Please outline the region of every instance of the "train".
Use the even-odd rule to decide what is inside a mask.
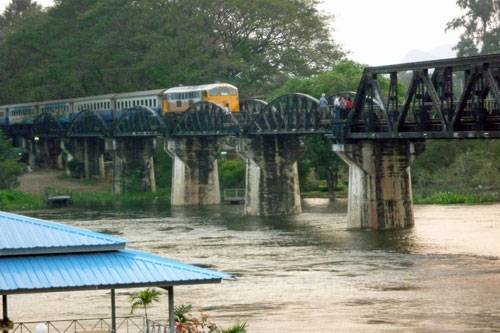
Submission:
[[[84,97],[37,102],[6,105],[0,106],[0,126],[31,125],[40,114],[51,113],[60,123],[70,123],[76,116],[80,112],[88,110],[97,112],[106,121],[112,121],[119,117],[126,110],[138,106],[142,106],[150,108],[160,116],[165,116],[169,114],[180,114],[188,109],[192,104],[202,101],[210,101],[218,104],[226,110],[232,112],[239,112],[239,98],[237,86],[226,83],[214,83],[194,86],[183,86],[152,90],[121,93],[115,93]]]

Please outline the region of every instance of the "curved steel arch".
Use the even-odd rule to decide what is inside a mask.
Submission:
[[[264,107],[261,111],[252,121],[246,134],[302,134],[320,132],[325,132],[324,128],[320,126],[321,118],[321,113],[319,100],[315,98],[305,94],[296,93],[283,95],[277,98]]]
[[[67,132],[67,137],[105,137],[109,136],[109,128],[104,119],[95,111],[90,110],[86,109],[81,111],[76,115],[71,124]]]
[[[208,101],[200,101],[190,106],[186,111],[182,113],[182,116],[175,126],[171,134],[177,136],[219,135],[237,134],[239,131],[239,123],[232,113],[216,103]]]
[[[64,132],[64,128],[60,121],[51,113],[46,112],[41,114],[34,119],[33,126],[31,130],[31,135],[38,137],[58,137],[62,136]]]
[[[268,103],[262,100],[258,99],[245,99],[247,100],[240,101],[240,117],[242,121],[246,123],[250,123],[254,117],[260,113]]]
[[[154,136],[163,136],[166,131],[166,126],[161,117],[151,108],[142,106],[135,106],[135,107],[124,110],[125,111],[117,123],[113,130],[113,137],[124,136],[141,136],[145,137]]]

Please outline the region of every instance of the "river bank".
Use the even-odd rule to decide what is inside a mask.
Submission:
[[[120,201],[127,203],[136,203],[152,201],[170,202],[170,189],[159,189],[157,193],[142,192],[136,193],[126,193],[119,195],[111,193],[111,178],[88,180],[75,179],[67,177],[63,171],[46,169],[41,169],[22,175],[19,179],[19,186],[14,190],[0,190],[0,210],[9,210],[41,209],[46,207],[45,196],[46,191],[53,189],[64,191],[70,191],[76,205],[94,204],[98,202],[103,204]],[[423,195],[419,194],[414,194],[414,204],[479,204],[500,202],[500,193],[478,193],[440,192]],[[302,198],[328,198],[328,192],[320,191],[310,191],[301,193]],[[336,198],[347,198],[347,190],[336,192]]]

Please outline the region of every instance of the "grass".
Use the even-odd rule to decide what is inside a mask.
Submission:
[[[476,194],[470,193],[466,194],[455,192],[441,192],[433,194],[426,196],[414,196],[414,204],[477,204],[493,202],[500,202],[500,193],[488,193]]]
[[[309,191],[301,192],[301,197],[304,198],[329,198],[329,193],[326,191],[321,191],[317,190],[315,191]],[[344,198],[348,196],[347,190],[342,190],[340,191],[335,191],[335,197],[338,198]]]
[[[135,203],[146,201],[158,200],[161,201],[170,201],[170,192],[162,190],[155,193],[147,192],[140,192],[119,194],[105,193],[73,193],[73,200],[75,204],[82,203],[104,202],[105,203],[120,201],[122,202]]]
[[[12,210],[33,209],[37,209],[45,207],[46,205],[45,201],[41,197],[30,194],[28,194],[15,190],[0,190],[0,210]]]

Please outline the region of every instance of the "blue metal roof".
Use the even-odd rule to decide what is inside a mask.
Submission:
[[[105,251],[124,249],[127,241],[123,239],[83,229],[14,214],[4,212],[0,212],[0,256],[36,254],[63,253]]]
[[[232,276],[143,252],[125,249],[126,241],[119,238],[47,221],[4,212],[0,212],[0,294],[6,294],[71,290],[108,289],[148,286],[168,286],[184,284],[215,283]]]
[[[12,256],[0,257],[0,293],[5,294],[75,290],[127,288],[147,286],[168,286],[184,284],[217,283],[222,279],[231,277],[231,275],[210,270],[145,253],[128,249],[124,250],[95,253],[80,253],[53,255]]]

